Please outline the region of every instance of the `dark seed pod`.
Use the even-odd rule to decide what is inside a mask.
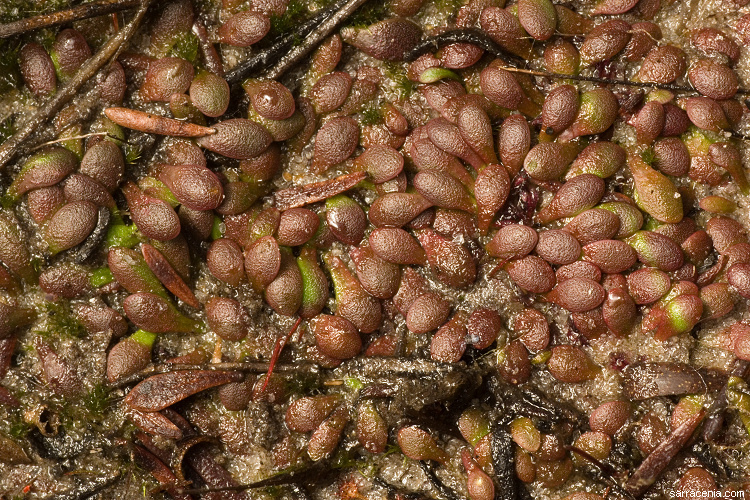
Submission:
[[[258,42],[269,32],[271,25],[269,17],[261,13],[250,10],[238,12],[231,17],[219,27],[218,35],[222,43],[242,47],[248,47]]]
[[[638,305],[650,304],[655,302],[665,296],[670,289],[671,285],[671,281],[668,275],[663,271],[653,268],[643,268],[630,273],[627,277],[627,285],[629,293]]]
[[[291,254],[285,251],[281,253],[281,261],[278,273],[274,279],[264,288],[264,297],[266,301],[278,314],[286,316],[294,316],[302,305],[303,285],[301,271],[297,265],[296,260]]]
[[[658,233],[650,231],[639,231],[626,240],[634,249],[637,252],[639,261],[648,266],[657,268],[667,272],[674,271],[680,268],[684,261],[682,250],[673,240],[668,237]]]
[[[63,189],[59,186],[52,186],[50,187],[45,187],[32,190],[27,193],[27,205],[30,213],[35,222],[39,224],[47,220],[65,204],[65,195]]]
[[[542,109],[542,125],[545,130],[552,129],[553,133],[557,133],[561,132],[570,126],[575,119],[578,112],[578,92],[575,86],[569,85],[560,85],[551,90],[546,97]]]
[[[260,196],[266,193],[265,187],[242,181],[230,182],[223,185],[223,198],[220,204],[215,209],[216,213],[223,215],[238,215],[247,211]]]
[[[333,410],[340,400],[340,396],[334,394],[300,398],[292,403],[287,410],[285,417],[286,424],[289,429],[296,432],[310,432],[316,429]]]
[[[410,331],[417,334],[421,334],[429,332],[436,329],[445,322],[450,312],[450,306],[448,302],[439,295],[432,292],[428,292],[416,298],[410,307],[406,316],[406,324]]]
[[[555,273],[551,266],[542,258],[532,255],[516,260],[511,261],[504,266],[514,284],[526,291],[534,293],[542,293],[549,292],[554,286],[556,282],[556,278]]]
[[[618,216],[610,211],[599,208],[595,208],[584,211],[567,224],[564,229],[569,232],[583,245],[602,240],[607,240],[613,238],[617,233],[620,227],[620,220]]]
[[[561,266],[555,271],[557,282],[561,282],[574,277],[578,277],[587,278],[598,282],[601,281],[602,275],[602,271],[596,265],[586,261],[578,261]]]
[[[471,186],[474,182],[472,176],[468,173],[466,169],[456,157],[440,149],[428,138],[415,141],[410,148],[411,157],[418,171],[437,171],[449,174],[458,179],[466,186]]]
[[[434,220],[420,227],[416,227],[412,222],[411,226],[415,229],[423,229],[430,226],[444,236],[455,239],[460,238],[467,240],[474,240],[478,238],[478,233],[476,223],[476,219],[469,213],[457,210],[437,209],[434,215]]]
[[[29,158],[6,191],[6,195],[14,201],[31,189],[56,185],[77,167],[78,161],[75,155],[70,151],[61,147],[52,147],[35,154]]]
[[[659,221],[667,223],[676,223],[681,221],[683,217],[683,207],[682,198],[672,181],[649,166],[637,154],[628,153],[628,165],[634,180],[636,201],[641,209]]]
[[[503,349],[504,358],[498,366],[498,370],[501,377],[508,382],[512,384],[519,384],[527,381],[531,374],[531,365],[528,352],[521,341],[517,340],[513,340]]]
[[[470,102],[459,109],[456,119],[456,124],[464,141],[478,154],[484,163],[497,163],[497,157],[494,150],[494,145],[491,121],[485,110],[477,103]]]
[[[504,166],[509,169],[509,173],[513,175],[519,172],[530,149],[531,137],[530,129],[527,120],[520,114],[515,114],[508,117],[501,125],[497,140],[499,156]]]
[[[540,223],[545,224],[561,218],[575,216],[587,209],[592,208],[602,197],[604,193],[604,181],[600,178],[591,174],[582,174],[567,181],[558,191],[551,202],[543,209],[537,213],[536,218]]]
[[[96,205],[88,201],[75,201],[65,205],[58,210],[47,223],[44,229],[44,237],[48,244],[50,253],[54,255],[62,251],[76,246],[84,241],[93,230],[96,225],[98,217],[98,209]]]
[[[350,198],[344,195],[337,195],[326,200],[326,219],[328,226],[337,239],[347,244],[354,245],[358,245],[364,236],[364,232],[367,226],[367,218],[360,205]]]
[[[253,395],[253,388],[256,382],[256,378],[251,375],[247,375],[244,381],[238,382],[230,382],[220,387],[218,391],[220,401],[227,411],[241,411],[246,409]]]
[[[594,174],[602,178],[607,178],[613,175],[626,164],[626,152],[622,147],[612,142],[606,141],[599,141],[589,145],[580,152],[573,163],[566,177],[571,178],[584,173]]]
[[[212,210],[220,205],[224,196],[224,191],[218,176],[208,168],[197,165],[163,165],[158,178],[170,189],[179,202],[195,210]]]
[[[138,327],[154,333],[177,332],[194,332],[199,328],[196,322],[181,314],[175,307],[162,297],[146,292],[140,292],[129,295],[123,303],[123,308],[128,318]]]
[[[30,283],[36,281],[36,272],[31,264],[31,257],[27,246],[25,242],[25,236],[21,231],[17,220],[11,211],[5,210],[0,210],[0,261],[8,267],[8,269]]]
[[[370,246],[375,254],[380,258],[390,263],[402,265],[425,265],[427,261],[425,252],[414,237],[405,230],[398,228],[380,228],[374,230],[369,237]]]
[[[685,74],[686,66],[685,53],[676,47],[669,45],[665,45],[653,49],[649,52],[642,64],[640,69],[636,76],[638,81],[665,84],[671,83]]]
[[[480,74],[480,86],[483,94],[492,102],[502,107],[512,110],[516,110],[525,96],[523,91],[519,83],[511,73],[503,69],[492,66],[487,66]]]
[[[364,28],[357,28],[349,27],[341,30],[341,36],[344,41],[354,46],[369,55],[377,59],[389,61],[398,61],[403,60],[405,54],[417,44],[421,37],[421,27],[406,19],[397,17],[384,20]]]
[[[228,108],[230,97],[229,86],[227,82],[221,77],[212,73],[204,72],[194,78],[190,85],[189,90],[190,100],[200,112],[209,117],[218,117],[224,114]]]
[[[220,238],[211,243],[206,256],[206,262],[212,275],[225,282],[235,287],[239,286],[245,275],[244,263],[241,248],[233,241],[226,238]]]
[[[467,342],[473,344],[476,349],[484,349],[493,344],[500,334],[503,323],[502,319],[496,311],[484,308],[480,308],[473,311],[469,317],[466,326],[466,336]]]
[[[344,104],[351,91],[353,82],[351,77],[348,73],[339,71],[322,75],[311,89],[310,94],[316,113],[321,114],[325,114],[335,110]]]
[[[618,336],[627,336],[636,324],[638,312],[635,301],[633,299],[624,288],[615,288],[607,291],[607,296],[602,306],[602,316],[608,329]]]
[[[362,343],[360,335],[356,328],[351,322],[344,318],[337,316],[322,314],[314,318],[312,322],[312,329],[316,339],[316,344],[322,353],[333,358],[343,360],[352,358],[356,356],[360,353],[362,347]]]
[[[417,238],[427,254],[427,259],[430,267],[438,279],[445,284],[458,288],[464,288],[476,281],[477,273],[476,262],[466,247],[459,243],[444,238],[431,229],[424,229],[417,232]]]
[[[47,97],[56,90],[56,80],[55,67],[52,60],[42,46],[36,43],[32,42],[24,45],[19,54],[19,66],[25,83],[34,96],[41,98]]]
[[[397,293],[401,279],[401,272],[399,266],[386,261],[376,255],[369,246],[353,248],[349,253],[355,266],[357,276],[364,289],[370,294],[381,299],[388,299],[392,297]]]
[[[651,144],[661,133],[663,129],[665,121],[665,114],[663,105],[655,101],[650,101],[643,106],[635,118],[635,122],[636,136],[639,143],[646,144]]]
[[[467,335],[466,316],[466,312],[458,311],[452,319],[439,328],[431,340],[430,353],[432,359],[447,363],[454,363],[459,362],[465,351]]]
[[[168,102],[172,94],[183,94],[187,92],[194,77],[194,70],[191,64],[187,61],[183,59],[175,57],[166,57],[157,60],[151,63],[141,88],[141,93],[144,99],[148,101],[153,101]]]
[[[578,51],[575,45],[561,38],[556,38],[553,43],[548,43],[545,48],[544,53],[544,64],[547,71],[563,74],[577,74],[579,70],[580,58]]]
[[[585,312],[575,312],[570,314],[572,325],[575,331],[586,340],[595,340],[603,336],[608,332],[608,328],[603,316],[602,307],[598,307]]]
[[[543,181],[552,181],[559,180],[568,168],[578,152],[577,147],[572,144],[566,144],[555,142],[546,142],[535,145],[528,153],[523,163],[524,169],[532,179]]]
[[[729,214],[735,211],[738,206],[732,201],[720,196],[708,196],[701,199],[699,203],[699,209],[717,214]]]
[[[486,164],[464,139],[459,128],[455,125],[444,118],[434,118],[427,123],[426,130],[430,141],[440,149],[449,154],[460,158],[473,166],[475,170],[478,170]]]
[[[433,205],[420,194],[412,193],[388,193],[377,198],[373,203],[368,213],[368,217],[371,223],[377,227],[400,227],[405,225],[427,209]]]
[[[356,427],[358,441],[365,449],[372,453],[382,453],[387,445],[388,435],[388,428],[384,420],[377,412],[373,403],[368,401],[362,401],[359,406]]]
[[[402,427],[397,434],[397,439],[399,447],[404,455],[414,460],[433,460],[443,464],[447,462],[449,457],[437,444],[434,438],[427,433],[416,426],[412,425],[407,427]]]
[[[65,263],[48,268],[39,275],[39,285],[41,289],[50,294],[70,299],[88,294],[91,290],[91,285],[89,281],[90,276],[88,271],[81,266],[71,263]]]
[[[665,113],[665,124],[662,133],[665,137],[682,135],[687,130],[690,124],[690,121],[686,112],[673,104],[668,103],[664,105]]]
[[[719,100],[730,99],[735,95],[739,87],[738,78],[732,69],[725,65],[717,63],[709,59],[705,59],[697,62],[690,69],[688,76],[690,82],[697,91],[709,98]]]
[[[173,208],[169,204],[162,200],[145,195],[134,183],[130,182],[123,187],[123,192],[127,200],[131,218],[141,232],[148,237],[156,240],[165,241],[175,238],[180,232],[181,228],[179,219]]]
[[[605,289],[595,281],[584,278],[572,278],[558,284],[547,296],[548,300],[557,304],[571,312],[585,312],[595,308],[602,304],[606,295]]]
[[[267,288],[270,283],[276,278],[280,271],[282,257],[276,240],[271,236],[263,236],[245,250],[244,255],[245,270],[247,274],[248,280],[255,290],[259,292]]]
[[[631,414],[630,404],[624,401],[610,401],[612,402],[603,403],[592,412],[589,418],[589,424],[592,430],[597,432],[601,432],[613,437],[627,421]]]
[[[333,280],[336,303],[336,314],[349,320],[363,333],[369,333],[380,327],[382,319],[382,311],[380,302],[374,297],[368,294],[357,279],[339,258],[329,253],[324,255],[324,259]]]
[[[272,137],[266,129],[252,121],[238,118],[216,123],[213,127],[217,133],[198,138],[197,143],[201,146],[214,152],[227,157],[242,160],[246,160],[254,157],[263,152],[272,143]]]
[[[107,378],[110,383],[114,383],[120,379],[144,369],[151,362],[151,353],[153,344],[156,338],[156,334],[142,330],[139,330],[127,338],[123,339],[114,346],[107,355]]]
[[[475,204],[464,186],[459,180],[452,176],[443,172],[427,170],[417,173],[413,180],[414,188],[425,198],[433,204],[439,207],[450,209],[457,209],[471,212],[475,212]]]
[[[296,107],[294,99],[290,91],[282,84],[273,80],[259,80],[251,79],[244,82],[243,87],[250,97],[252,109],[260,116],[269,120],[284,120],[289,118],[294,114]]]
[[[105,75],[98,78],[98,88],[102,101],[108,104],[115,105],[121,105],[124,99],[124,96],[127,89],[127,81],[124,69],[118,61],[113,61]]]
[[[249,318],[246,312],[240,303],[233,299],[217,297],[211,297],[206,303],[205,307],[206,313],[206,320],[210,329],[220,337],[226,340],[233,341],[239,341],[246,337],[248,330]]]
[[[728,172],[743,194],[750,194],[750,184],[747,179],[742,161],[742,157],[738,148],[733,144],[729,142],[717,142],[710,145],[708,149],[711,161],[723,168]]]
[[[581,257],[581,246],[574,236],[569,232],[562,230],[553,229],[540,232],[535,250],[537,254],[550,264],[557,265],[569,264],[577,260]]]
[[[700,297],[703,303],[703,319],[714,319],[722,317],[730,313],[734,307],[734,302],[731,295],[729,287],[726,283],[713,283],[700,289]]]
[[[745,298],[750,298],[750,264],[737,263],[730,267],[727,271],[727,279],[730,285],[731,285],[736,289],[739,294]]]
[[[584,135],[592,135],[601,133],[607,130],[614,122],[617,117],[619,109],[619,105],[615,96],[610,90],[603,88],[596,88],[582,94],[580,98],[580,104],[576,118],[572,125],[560,135],[560,141],[569,141],[577,137]]]
[[[526,37],[527,34],[514,14],[505,9],[494,6],[489,6],[484,8],[481,12],[479,21],[482,29],[494,41],[506,50],[514,54],[523,58],[528,58],[532,56],[532,46],[530,41]]]
[[[329,282],[319,265],[317,251],[309,247],[304,247],[296,261],[302,276],[303,289],[302,304],[299,311],[299,315],[303,318],[311,318],[319,314],[327,304],[329,296]]]
[[[240,167],[243,172],[249,176],[253,181],[260,182],[273,179],[279,171],[281,167],[281,150],[279,144],[271,144],[266,150],[257,156],[240,162]]]
[[[413,303],[418,297],[429,291],[429,287],[426,280],[411,267],[406,267],[403,272],[400,285],[397,293],[393,298],[393,303],[404,317]]]
[[[563,382],[574,383],[578,383],[593,379],[596,375],[599,369],[583,350],[579,347],[570,345],[561,345],[552,348],[552,354],[547,363],[548,368],[553,377]]]
[[[624,242],[619,240],[600,240],[586,245],[583,249],[584,259],[595,264],[600,268],[602,272],[609,274],[615,274],[624,272],[635,264],[638,258],[636,253],[631,246]]]
[[[690,155],[688,150],[683,141],[677,137],[669,137],[667,138],[659,139],[653,146],[655,157],[654,165],[664,174],[679,177],[687,174],[690,167]]]
[[[706,224],[706,230],[712,239],[714,248],[720,253],[724,253],[735,244],[748,242],[746,232],[742,225],[733,219],[722,216],[718,216],[710,219]]]
[[[528,254],[536,247],[538,240],[538,233],[531,227],[519,224],[510,224],[500,228],[491,241],[486,245],[486,249],[489,254],[496,257],[505,258],[521,258]]]
[[[519,0],[517,5],[519,21],[523,27],[531,36],[537,40],[544,41],[548,39],[554,34],[557,23],[557,16],[555,8],[551,1],[547,0]]]
[[[492,163],[488,165],[480,171],[477,177],[474,188],[474,195],[476,199],[477,209],[477,225],[481,233],[486,234],[496,214],[504,205],[508,197],[510,190],[510,178],[504,166]]]
[[[633,234],[643,226],[643,216],[640,210],[631,203],[623,202],[608,202],[599,205],[597,207],[611,212],[618,216],[620,222],[620,226],[614,237],[618,239],[627,237]]]
[[[82,382],[79,375],[73,366],[66,360],[58,356],[47,343],[42,340],[39,336],[35,336],[33,340],[33,345],[41,363],[42,373],[43,379],[55,393],[65,397],[76,397],[82,390]]]
[[[638,0],[603,0],[597,4],[591,15],[613,15],[622,14],[631,10],[638,4]]]
[[[240,244],[246,247],[264,236],[274,235],[277,231],[280,221],[281,213],[277,208],[270,206],[260,212],[257,216],[251,215],[255,219],[250,226],[249,234],[247,236],[247,242],[239,241]]]
[[[68,178],[63,181],[63,192],[66,201],[90,201],[98,206],[108,208],[112,210],[116,209],[115,201],[107,189],[97,181],[86,175],[80,174],[71,174]]]
[[[355,159],[355,166],[360,169],[368,172],[373,182],[380,183],[393,179],[402,172],[404,164],[404,158],[400,153],[390,146],[376,145],[366,149],[365,152]]]
[[[682,243],[681,247],[691,262],[695,265],[700,265],[706,259],[713,249],[712,240],[706,231],[700,230],[695,232]]]
[[[107,188],[109,192],[113,192],[117,187],[124,173],[125,162],[122,152],[118,146],[112,142],[104,140],[98,143],[87,150],[81,161],[79,172],[89,176],[99,182]]]
[[[528,350],[535,352],[545,349],[549,343],[550,339],[550,330],[548,322],[542,313],[535,309],[529,308],[525,308],[514,317],[512,324],[512,328],[515,333],[519,335],[519,339]]]
[[[651,22],[641,22],[632,24],[632,34],[631,39],[625,49],[624,55],[627,60],[631,62],[639,61],[657,46],[657,41],[662,38],[662,32],[659,26]]]
[[[731,63],[736,63],[740,55],[740,48],[737,43],[722,32],[714,28],[702,28],[692,32],[690,38],[691,44],[703,52],[707,55],[722,54],[726,56]]]
[[[719,132],[724,129],[729,129],[729,124],[725,114],[721,106],[714,100],[707,97],[690,97],[685,102],[685,110],[690,121],[699,128],[715,132]]]
[[[640,401],[655,397],[702,393],[705,389],[705,381],[699,372],[692,366],[680,363],[636,363],[628,365],[624,372],[623,388],[625,396],[632,401]]]
[[[316,136],[314,150],[312,168],[313,172],[318,173],[322,173],[332,166],[342,162],[351,156],[357,146],[359,139],[359,127],[353,119],[348,117],[337,117],[329,121],[320,128]]]
[[[57,36],[50,50],[50,55],[55,65],[59,78],[64,81],[70,79],[87,60],[93,55],[90,47],[80,32],[74,29],[69,28],[61,31]]]
[[[309,209],[301,208],[294,208],[282,212],[277,233],[277,239],[279,244],[283,246],[298,246],[302,245],[311,239],[319,228],[320,220],[317,214]]]
[[[625,48],[630,39],[630,24],[623,20],[619,19],[612,19],[596,26],[589,32],[580,48],[581,60],[587,64],[592,64],[598,62],[607,60],[612,58]]]

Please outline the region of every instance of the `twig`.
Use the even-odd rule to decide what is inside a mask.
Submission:
[[[303,39],[303,42],[281,58],[275,65],[266,72],[266,77],[272,79],[277,79],[281,76],[315,48],[342,22],[347,18],[358,8],[368,0],[349,0],[339,7],[337,3],[335,12],[329,17],[325,19]]]
[[[268,370],[270,362],[259,361],[257,362],[233,362],[198,364],[188,364],[168,363],[149,366],[143,370],[120,380],[115,383],[113,387],[123,387],[140,381],[150,376],[164,373],[187,370],[202,370],[239,371],[250,373],[265,374]],[[312,363],[298,362],[294,364],[277,364],[274,368],[274,372],[279,373],[298,373],[303,372],[310,373],[314,373],[318,370],[318,365]]]
[[[33,30],[76,21],[118,12],[134,8],[141,4],[140,0],[96,0],[92,2],[80,5],[71,8],[50,13],[39,15],[5,24],[0,24],[0,38],[6,38]]]
[[[693,87],[647,82],[636,82],[628,80],[610,79],[558,73],[520,68],[521,60],[506,51],[485,34],[475,29],[449,30],[424,40],[408,53],[404,59],[411,61],[423,54],[438,49],[443,46],[458,42],[474,44],[502,60],[509,66],[500,67],[510,72],[520,73],[550,78],[589,82],[610,85],[621,85],[642,88],[656,88],[678,92],[698,94]],[[750,90],[741,88],[736,92],[741,95],[750,95]]]
[[[106,132],[97,132],[95,133],[90,133],[76,136],[68,137],[61,138],[43,143],[36,146],[30,149],[31,152],[36,151],[46,146],[63,142],[70,140],[84,139],[89,137],[98,136],[106,136],[109,134]]]
[[[106,43],[96,54],[83,64],[74,77],[56,94],[47,100],[25,124],[12,136],[0,146],[0,170],[15,157],[21,144],[42,124],[59,111],[69,100],[73,98],[81,87],[94,76],[99,69],[119,51],[120,47],[127,43],[133,35],[140,24],[152,0],[141,0],[141,5],[135,16],[128,25]]]

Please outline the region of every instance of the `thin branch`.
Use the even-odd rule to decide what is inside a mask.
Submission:
[[[26,123],[12,136],[0,146],[0,170],[15,157],[21,145],[40,125],[44,123],[61,109],[75,96],[82,86],[94,76],[104,65],[108,61],[117,54],[121,47],[129,41],[140,24],[152,0],[141,0],[141,6],[134,17],[127,26],[105,44],[96,54],[83,64],[74,77],[57,93],[46,101]]]
[[[0,38],[7,38],[33,30],[76,21],[91,18],[135,8],[141,3],[140,0],[97,0],[90,3],[80,5],[67,9],[45,14],[39,15],[5,24],[0,24]]]
[[[113,387],[123,387],[140,381],[150,376],[160,374],[178,371],[189,370],[205,370],[238,371],[257,374],[266,374],[269,368],[269,362],[261,361],[256,362],[233,362],[198,364],[187,364],[167,363],[149,366],[143,370],[132,375],[117,381]],[[279,373],[316,373],[319,366],[313,363],[297,362],[294,364],[277,364],[274,368],[274,372]]]
[[[563,79],[613,85],[621,85],[642,88],[655,88],[686,93],[698,93],[693,87],[646,82],[636,82],[628,80],[609,79],[525,69],[519,67],[521,60],[509,53],[485,34],[475,29],[461,29],[448,31],[424,40],[408,53],[405,59],[410,62],[423,54],[457,42],[474,44],[504,61],[508,66],[501,68],[511,72],[520,73],[556,79]],[[750,90],[741,88],[736,92],[741,95],[750,95]]]

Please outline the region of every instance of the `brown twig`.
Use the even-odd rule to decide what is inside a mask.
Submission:
[[[20,129],[0,146],[0,170],[15,157],[21,145],[36,129],[59,111],[69,101],[74,97],[83,85],[93,77],[106,62],[116,55],[122,46],[128,42],[140,24],[152,0],[141,0],[141,5],[135,16],[128,25],[112,38],[92,57],[84,63],[72,79],[53,96],[40,106],[34,115],[30,117]]]
[[[0,38],[6,38],[33,30],[109,14],[131,9],[136,7],[141,3],[140,0],[96,0],[92,2],[80,5],[67,9],[45,14],[39,15],[5,24],[0,24]]]

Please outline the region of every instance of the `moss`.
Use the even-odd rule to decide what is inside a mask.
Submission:
[[[124,146],[125,150],[125,160],[128,165],[132,165],[136,163],[141,157],[143,151],[141,146],[126,143]]]
[[[21,43],[14,43],[3,39],[0,43],[0,94],[4,94],[19,87],[21,83],[21,79],[20,70],[18,62],[18,57],[21,47]]]
[[[379,107],[375,105],[371,105],[362,110],[360,120],[361,125],[365,126],[370,125],[376,125],[382,123],[383,117],[381,111]]]
[[[181,33],[177,36],[173,45],[168,55],[174,57],[182,58],[195,65],[198,60],[199,46],[199,40],[194,34],[190,32]]]
[[[387,16],[388,12],[387,2],[377,1],[379,2],[367,2],[355,11],[347,20],[343,25],[343,27],[347,27],[360,28],[369,26],[382,20]]]
[[[414,93],[418,85],[407,77],[405,65],[399,63],[388,63],[385,67],[385,74],[393,81],[394,89],[398,94],[400,99],[407,99]]]
[[[111,396],[107,387],[103,384],[96,384],[83,398],[83,405],[90,418],[100,418],[104,416],[105,410],[109,407],[111,400]]]
[[[14,134],[16,130],[15,121],[12,115],[4,119],[0,124],[0,143],[2,143]]]
[[[280,16],[274,15],[270,17],[271,24],[269,32],[265,38],[266,40],[273,41],[280,36],[295,32],[296,28],[307,18],[308,14],[307,4],[301,0],[290,1],[284,14]],[[295,45],[300,43],[302,39],[295,38]]]
[[[85,335],[86,331],[79,321],[72,315],[68,302],[63,300],[53,302],[45,302],[41,306],[41,313],[46,316],[45,329],[35,331],[41,335],[47,337],[80,338]]]
[[[639,154],[644,162],[649,165],[653,165],[656,159],[655,151],[651,148],[648,148],[644,150]]]

